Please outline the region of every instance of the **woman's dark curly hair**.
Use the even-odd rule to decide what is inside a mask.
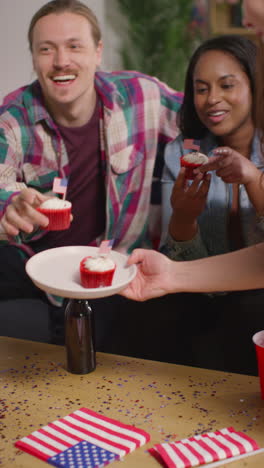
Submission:
[[[246,37],[238,35],[222,35],[211,38],[202,43],[196,50],[191,58],[186,74],[184,95],[184,99],[178,117],[178,125],[184,137],[202,139],[206,134],[208,130],[199,119],[194,104],[194,90],[193,77],[195,67],[200,57],[206,52],[215,50],[224,52],[234,57],[248,77],[250,84],[254,106],[255,96],[255,83],[256,63],[257,47],[255,43]]]

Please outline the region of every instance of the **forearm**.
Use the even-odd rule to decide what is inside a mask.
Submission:
[[[250,182],[246,184],[245,185],[246,190],[249,198],[256,211],[259,215],[264,215],[264,176],[262,172],[256,168],[255,173],[254,179]]]
[[[257,289],[264,288],[264,242],[232,253],[186,262],[172,262],[170,266],[168,290],[168,293],[179,292],[212,292]]]
[[[178,220],[176,216],[173,213],[169,224],[169,233],[172,238],[176,241],[188,241],[194,238],[197,233],[198,228],[196,219],[192,220]]]

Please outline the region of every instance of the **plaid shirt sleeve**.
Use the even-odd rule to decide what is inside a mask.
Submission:
[[[156,78],[153,78],[157,83],[159,87],[160,91],[161,108],[160,113],[160,132],[164,137],[165,142],[172,141],[178,133],[178,129],[176,133],[174,128],[177,128],[176,116],[181,106],[183,99],[183,93],[175,90],[171,88],[167,85]],[[171,123],[175,120],[175,127]]]
[[[0,220],[3,215],[8,205],[11,201],[14,195],[26,187],[25,183],[19,181],[19,175],[18,177],[20,162],[18,152],[16,149],[16,142],[14,138],[12,138],[12,128],[11,124],[12,120],[10,115],[10,126],[5,122],[0,122]]]

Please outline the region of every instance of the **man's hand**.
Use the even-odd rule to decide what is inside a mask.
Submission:
[[[7,208],[5,213],[1,220],[2,227],[5,233],[11,236],[17,236],[21,230],[26,233],[30,233],[34,230],[35,226],[40,226],[44,228],[48,225],[49,221],[47,217],[37,211],[36,208],[44,201],[48,198],[34,189],[26,188],[12,198],[11,202]]]
[[[205,207],[210,184],[210,175],[206,175],[204,179],[202,174],[198,174],[190,185],[185,178],[185,168],[181,168],[181,169],[173,187],[171,198],[171,203],[173,212],[171,218],[169,228],[170,235],[176,240],[181,241],[193,239],[197,231],[197,217],[201,214]]]
[[[255,180],[255,176],[258,171],[256,167],[252,162],[242,155],[236,151],[228,147],[220,147],[216,149],[215,148],[214,153],[217,156],[210,157],[208,163],[204,164],[194,171],[196,173],[209,171],[216,170],[216,175],[220,177],[225,183],[235,183],[247,185],[249,183]]]
[[[153,250],[135,249],[129,258],[127,263],[128,265],[137,264],[137,274],[133,281],[122,291],[118,293],[130,299],[138,301],[144,301],[151,298],[162,296],[168,293],[168,288],[171,282],[171,276],[170,272],[172,261],[162,254]],[[176,292],[176,287],[173,283],[173,287]]]

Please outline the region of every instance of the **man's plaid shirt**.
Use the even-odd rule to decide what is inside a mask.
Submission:
[[[105,174],[106,194],[106,231],[102,237],[115,239],[114,248],[120,251],[130,253],[134,248],[151,246],[149,228],[149,211],[153,172],[159,146],[175,138],[178,134],[176,117],[182,101],[182,93],[173,90],[155,78],[136,72],[97,72],[95,78],[95,87],[101,101],[100,124],[100,137],[101,155]],[[68,177],[70,169],[65,145],[55,123],[45,108],[39,83],[36,81],[30,85],[14,92],[4,100],[4,104],[0,109],[0,219],[13,195],[27,186],[36,189],[45,194],[51,192],[54,177]],[[27,246],[27,242],[31,242],[39,236],[39,230],[29,235],[22,234],[12,239],[8,239],[2,234],[2,241],[18,245],[29,254],[33,253]]]

